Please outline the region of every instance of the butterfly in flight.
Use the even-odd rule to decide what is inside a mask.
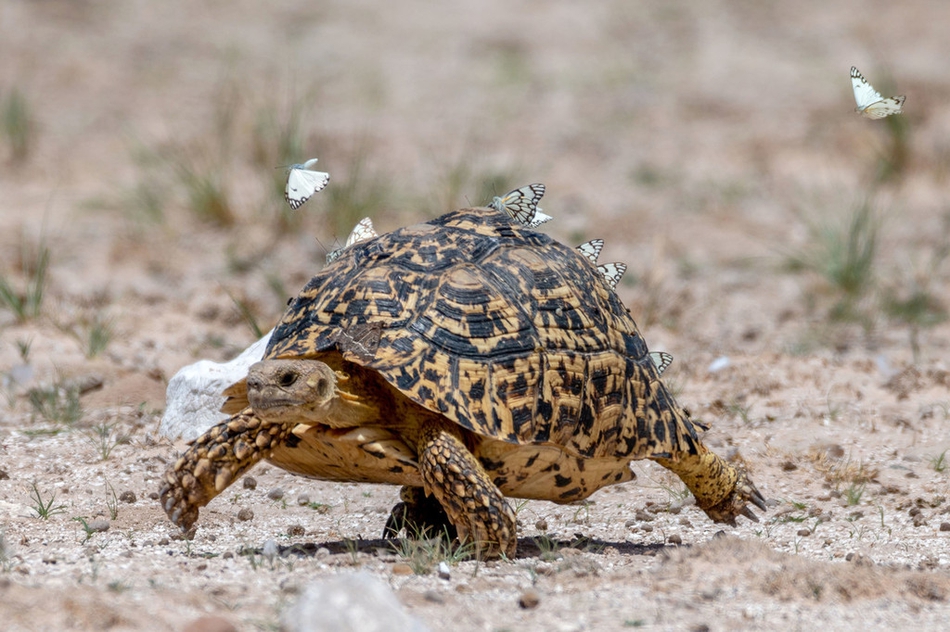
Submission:
[[[534,228],[552,219],[552,217],[542,212],[538,205],[545,192],[545,185],[536,183],[511,191],[503,196],[496,196],[488,206],[496,210],[505,212],[514,220],[525,227]]]
[[[302,164],[294,164],[290,166],[285,191],[285,198],[291,209],[295,210],[305,203],[312,195],[326,187],[330,178],[329,173],[311,170],[311,167],[317,163],[318,159],[314,158],[309,160]]]
[[[354,227],[343,246],[335,249],[327,253],[326,258],[326,264],[331,263],[338,258],[344,249],[358,243],[378,237],[378,233],[375,230],[371,218],[367,217],[359,221]]]
[[[576,247],[576,250],[593,265],[597,265],[597,261],[604,244],[604,239],[593,239]]]
[[[649,356],[654,364],[657,368],[659,374],[662,375],[666,369],[670,366],[673,361],[673,357],[671,354],[664,352],[650,352]]]
[[[615,289],[623,276],[627,268],[626,264],[618,262],[612,263],[598,265],[597,269],[603,276],[608,285],[611,289]]]
[[[858,69],[852,65],[851,70],[851,78],[856,104],[856,111],[866,118],[875,119],[883,118],[889,115],[902,113],[902,106],[905,100],[905,95],[885,98],[870,85]]]

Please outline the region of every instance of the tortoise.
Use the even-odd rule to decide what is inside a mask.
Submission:
[[[164,476],[160,502],[170,519],[186,531],[192,528],[202,507],[263,458],[292,473],[325,480],[403,485],[402,500],[386,524],[390,534],[400,514],[427,524],[449,521],[460,541],[473,543],[481,556],[516,555],[516,518],[505,497],[573,503],[605,486],[634,479],[630,461],[650,458],[678,475],[695,496],[697,504],[713,521],[733,524],[739,514],[757,522],[749,503],[765,511],[765,500],[745,473],[706,448],[698,434],[705,427],[690,418],[664,385],[642,335],[616,293],[584,255],[489,208],[478,207],[451,212],[435,219],[351,245],[315,276],[291,302],[272,335],[262,361],[251,366],[246,379],[228,387],[222,411],[232,415],[196,439]]]

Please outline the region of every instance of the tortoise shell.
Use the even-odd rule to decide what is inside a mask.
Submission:
[[[264,359],[315,357],[338,351],[344,359],[373,371],[414,403],[441,415],[477,435],[512,444],[551,444],[582,458],[661,459],[696,453],[697,430],[660,380],[658,370],[632,317],[595,267],[584,256],[544,234],[512,223],[505,214],[484,207],[460,210],[350,246],[333,262],[316,275],[292,302],[272,336]]]

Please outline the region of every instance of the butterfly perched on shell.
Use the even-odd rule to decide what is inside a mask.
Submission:
[[[666,369],[670,366],[673,361],[673,356],[666,352],[650,352],[649,356],[656,367],[660,375],[662,375]]]
[[[312,195],[326,187],[330,178],[329,173],[311,170],[311,167],[317,163],[319,159],[313,158],[301,164],[294,164],[290,166],[285,191],[285,198],[291,209],[295,210],[305,203]]]
[[[576,250],[593,265],[597,265],[597,261],[604,244],[604,239],[593,239],[576,247]]]
[[[491,208],[507,213],[513,220],[522,225],[530,228],[534,228],[552,219],[552,217],[542,212],[538,205],[545,192],[545,186],[540,183],[535,183],[510,191],[506,195],[494,197],[492,202],[487,205]]]
[[[875,119],[883,118],[889,115],[902,113],[902,106],[905,100],[904,95],[885,98],[870,85],[858,69],[852,65],[851,70],[851,79],[856,105],[856,111],[866,118]]]
[[[601,273],[610,288],[615,289],[623,276],[627,268],[626,264],[619,262],[613,262],[615,263],[602,264],[597,266],[597,270]]]
[[[343,246],[335,249],[327,253],[326,258],[326,263],[329,264],[338,258],[345,248],[364,241],[378,237],[378,233],[375,230],[371,218],[367,217],[361,220],[355,225]]]

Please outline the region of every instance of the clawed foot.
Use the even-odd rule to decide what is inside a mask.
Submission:
[[[745,473],[740,470],[734,491],[718,504],[705,509],[705,513],[715,522],[725,523],[735,527],[736,523],[735,518],[740,515],[744,516],[754,522],[759,522],[758,518],[748,505],[750,502],[763,511],[767,511],[767,505],[765,499]]]

